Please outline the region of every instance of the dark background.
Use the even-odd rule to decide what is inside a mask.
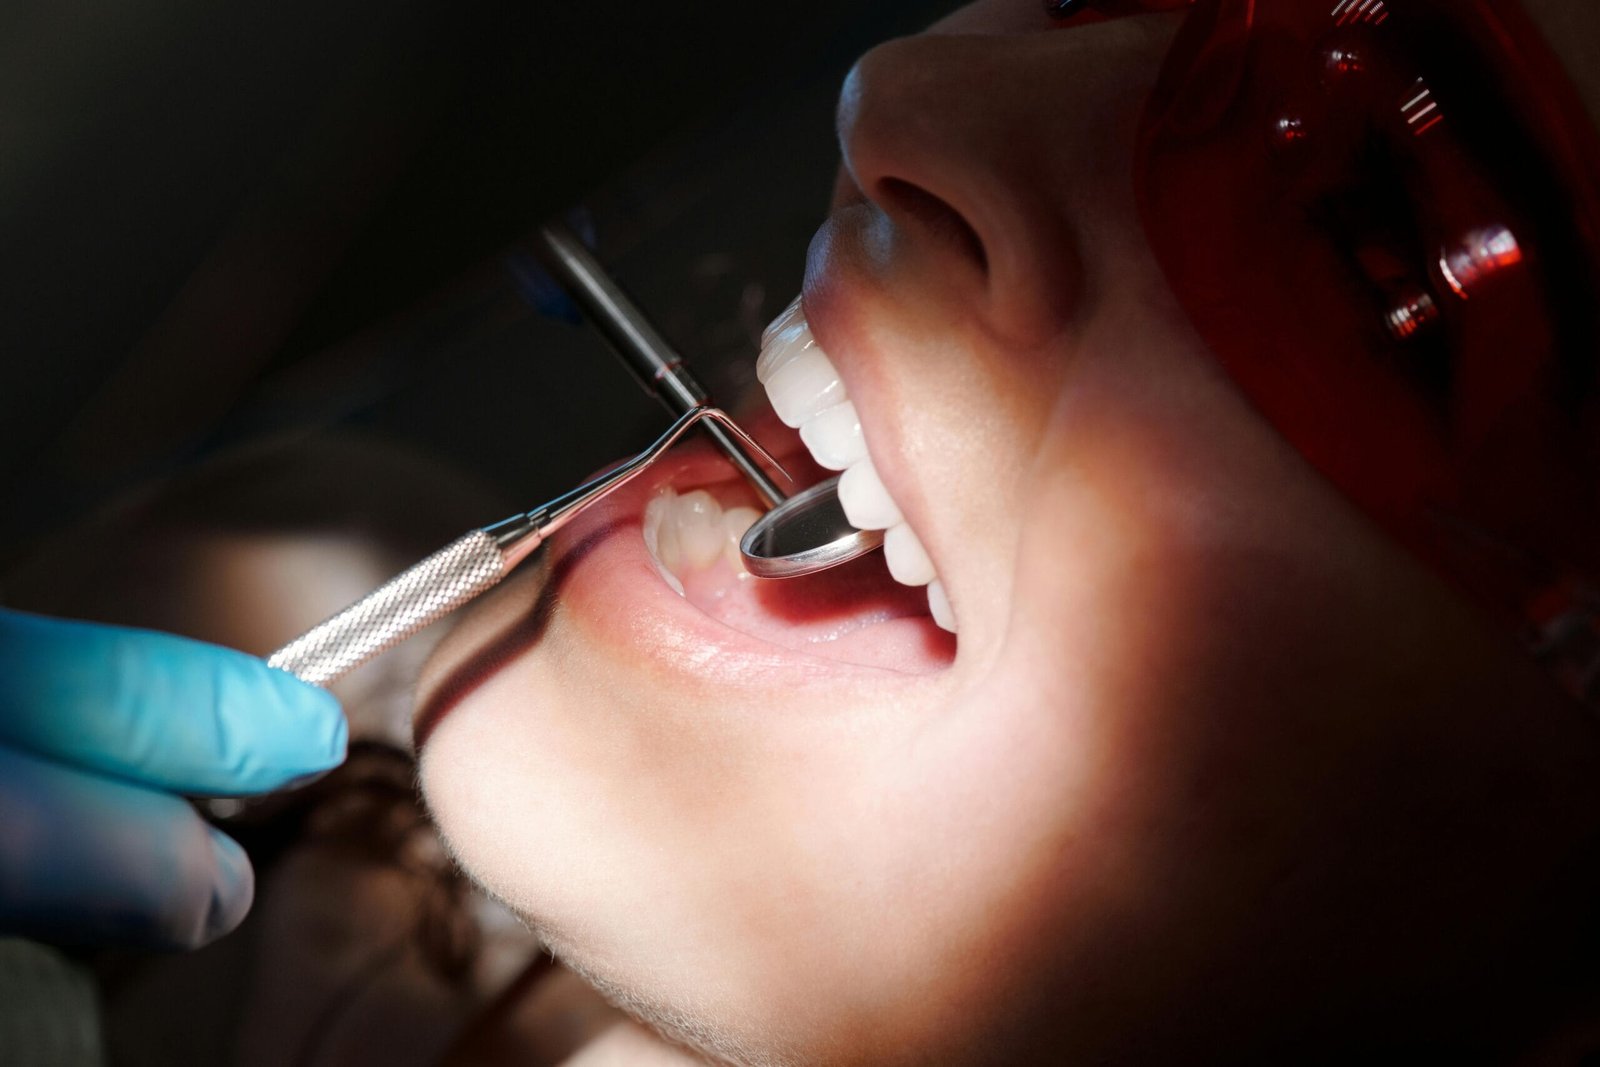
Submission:
[[[403,0],[216,4],[213,0],[12,2],[0,8],[0,558],[0,568],[115,495],[251,441],[351,429],[433,452],[533,503],[652,436],[667,420],[587,331],[537,311],[517,243],[541,219],[580,208],[595,228],[598,251],[727,402],[748,383],[758,330],[798,289],[806,243],[825,210],[835,156],[832,100],[851,60],[876,41],[915,30],[954,5],[948,0],[824,0],[798,7],[711,0],[683,4]]]

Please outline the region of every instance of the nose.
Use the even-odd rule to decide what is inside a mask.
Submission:
[[[841,94],[837,123],[845,169],[835,201],[869,200],[920,254],[935,258],[988,329],[1012,342],[1038,343],[1067,325],[1082,279],[1072,215],[1070,160],[1052,139],[1060,135],[1052,112],[1072,105],[1051,95],[1051,89],[1071,80],[1049,65],[1049,42],[1027,37],[929,35],[888,42],[871,50],[852,68]]]

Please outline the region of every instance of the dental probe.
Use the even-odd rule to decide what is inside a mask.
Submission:
[[[678,416],[709,402],[709,395],[678,354],[613,279],[570,226],[558,221],[545,224],[535,236],[537,255],[644,387]],[[781,503],[786,497],[741,445],[740,435],[731,431],[731,424],[711,420],[702,427],[749,482],[769,508]]]
[[[323,685],[333,681],[461,607],[500,582],[517,565],[573,517],[637,476],[663,455],[692,425],[710,422],[781,470],[780,466],[721,410],[701,405],[687,411],[647,449],[616,468],[532,510],[470,532],[395,577],[370,594],[282,647],[268,658],[268,665],[289,671],[309,683]]]

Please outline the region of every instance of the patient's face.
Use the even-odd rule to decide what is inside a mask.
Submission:
[[[710,453],[688,452],[553,544],[547,562],[477,606],[434,659],[421,691],[422,785],[441,825],[468,870],[537,925],[560,955],[665,1030],[736,1062],[898,1064],[1171,1057],[1373,1042],[1378,1032],[1467,1033],[1479,1048],[1565,1006],[1553,990],[1560,929],[1588,881],[1561,870],[1596,803],[1593,746],[1584,726],[1504,640],[1334,495],[1245,405],[1189,328],[1147,250],[1129,184],[1134,125],[1177,23],[1171,15],[1054,31],[1034,0],[985,0],[935,34],[878,48],[854,72],[840,113],[847,174],[809,259],[804,314],[857,410],[877,473],[935,567],[960,633],[933,624],[924,593],[892,583],[876,556],[832,576],[772,584],[678,558],[680,596],[647,550],[640,517],[662,483],[738,505],[749,491]],[[755,434],[790,458],[802,453],[792,431],[755,419]]]

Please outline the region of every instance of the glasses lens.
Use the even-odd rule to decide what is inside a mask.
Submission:
[[[1188,314],[1240,388],[1302,454],[1392,533],[1491,606],[1521,617],[1535,592],[1575,572],[1600,577],[1600,442],[1597,438],[1596,257],[1588,237],[1600,233],[1593,129],[1542,40],[1516,9],[1500,3],[1429,0],[1202,0],[1181,33],[1144,120],[1137,181],[1151,242]]]

